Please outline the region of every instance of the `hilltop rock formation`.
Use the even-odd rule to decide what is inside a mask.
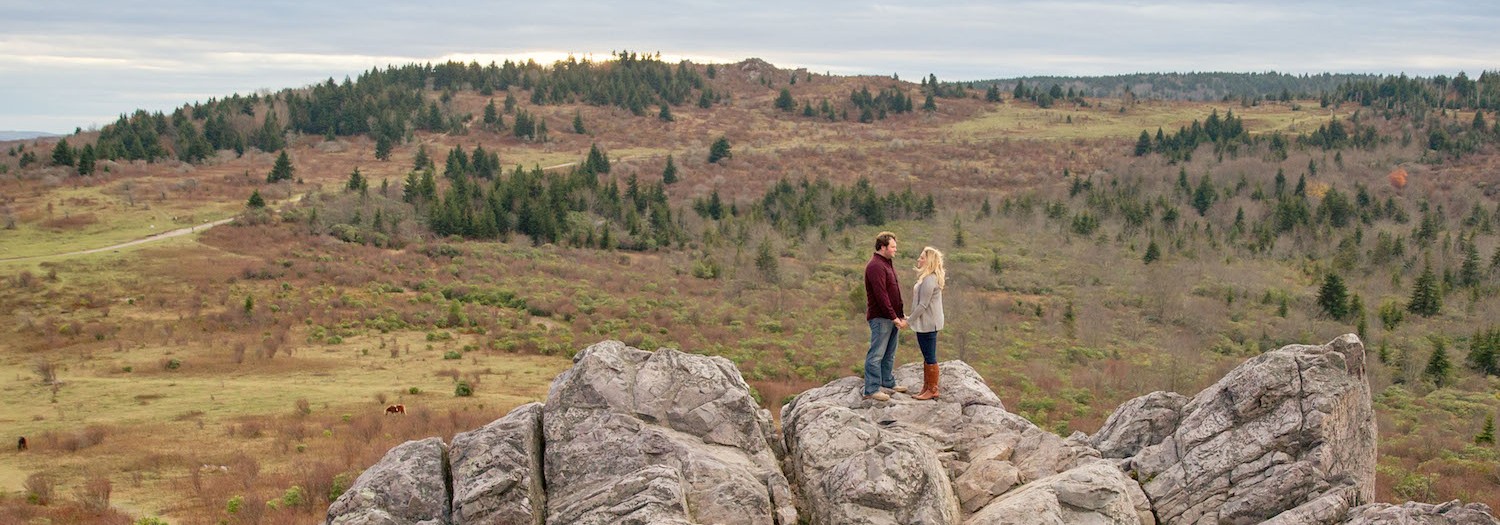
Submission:
[[[941,398],[919,402],[903,394],[883,403],[861,399],[859,378],[843,378],[799,394],[781,410],[782,433],[774,432],[769,412],[758,407],[736,368],[728,360],[664,349],[648,353],[611,340],[590,346],[575,357],[575,366],[555,379],[546,404],[526,404],[486,427],[456,436],[451,447],[434,438],[396,446],[329,509],[329,524],[758,524],[1245,524],[1308,525],[1425,524],[1500,525],[1485,504],[1373,504],[1376,433],[1360,340],[1349,334],[1322,346],[1292,345],[1251,359],[1193,398],[1160,391],[1126,402],[1093,437],[1078,433],[1063,439],[1008,411],[975,371],[959,360],[942,363]],[[897,369],[897,382],[918,385],[922,369],[914,363]]]

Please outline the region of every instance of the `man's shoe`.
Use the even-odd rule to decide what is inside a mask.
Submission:
[[[889,401],[891,399],[889,395],[883,392],[876,391],[878,392],[872,394],[863,396],[863,400],[871,400],[883,402]]]

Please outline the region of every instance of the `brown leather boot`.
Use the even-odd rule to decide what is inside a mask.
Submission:
[[[924,385],[922,391],[913,397],[913,399],[920,400],[927,400],[939,397],[938,393],[940,372],[939,365],[935,364],[924,365]]]

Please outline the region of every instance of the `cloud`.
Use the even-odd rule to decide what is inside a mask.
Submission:
[[[1500,7],[1486,2],[1424,1],[1186,1],[961,2],[945,0],[788,2],[666,1],[643,4],[598,1],[508,2],[461,0],[439,4],[372,0],[364,2],[205,2],[193,0],[80,0],[62,8],[37,2],[8,5],[0,35],[0,129],[33,128],[56,131],[112,121],[118,114],[138,108],[164,111],[189,101],[266,89],[297,87],[386,65],[457,60],[485,63],[534,58],[545,64],[571,54],[605,60],[612,51],[662,52],[665,58],[726,63],[757,56],[780,66],[843,74],[898,74],[906,79],[932,74],[949,81],[1036,75],[1101,75],[1157,71],[1401,72],[1425,75],[1500,69]]]

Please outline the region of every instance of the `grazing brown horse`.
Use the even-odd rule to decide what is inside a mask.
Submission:
[[[405,409],[403,404],[394,404],[396,405],[391,405],[385,408],[385,414],[389,415],[392,414],[398,414],[405,415]]]

